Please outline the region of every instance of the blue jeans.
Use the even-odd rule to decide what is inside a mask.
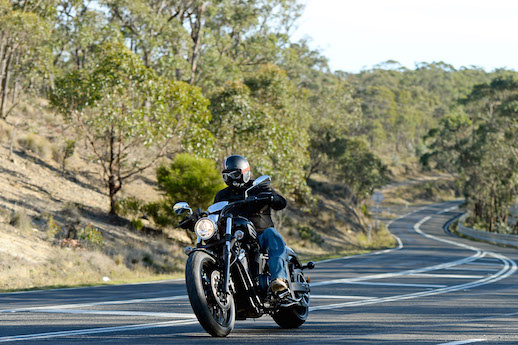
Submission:
[[[282,237],[276,229],[272,227],[266,229],[263,233],[258,235],[259,244],[262,250],[267,252],[269,257],[268,264],[272,280],[278,278],[288,280],[286,256],[287,258],[286,249],[286,245]]]

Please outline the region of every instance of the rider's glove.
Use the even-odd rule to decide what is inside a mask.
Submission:
[[[275,196],[271,193],[261,193],[257,196],[260,198],[268,198],[267,202],[270,204],[275,201]]]

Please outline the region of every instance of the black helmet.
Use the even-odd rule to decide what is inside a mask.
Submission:
[[[222,173],[223,179],[225,183],[229,186],[234,187],[241,187],[245,184],[250,180],[250,166],[248,162],[244,157],[237,155],[233,155],[226,158],[224,162],[224,169]]]

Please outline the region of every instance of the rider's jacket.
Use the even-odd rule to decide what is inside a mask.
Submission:
[[[236,211],[237,215],[242,216],[252,221],[258,233],[262,233],[266,228],[275,226],[271,217],[271,209],[278,210],[284,209],[286,207],[287,203],[284,197],[279,194],[271,187],[267,186],[252,189],[249,195],[260,197],[269,194],[273,195],[273,201],[269,202],[262,201],[245,204]],[[227,201],[232,202],[245,199],[244,192],[252,186],[253,179],[251,180],[240,188],[232,187],[228,187],[218,192],[215,198],[214,203],[222,201]]]

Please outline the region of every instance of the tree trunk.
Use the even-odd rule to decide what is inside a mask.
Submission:
[[[197,63],[199,56],[199,52],[201,44],[201,37],[202,37],[201,33],[204,24],[203,19],[203,15],[208,4],[208,2],[204,2],[197,8],[196,15],[196,19],[191,28],[192,32],[191,33],[191,37],[193,41],[193,44],[191,56],[191,74],[189,84],[194,84],[195,78],[197,67]]]
[[[5,65],[5,69],[3,74],[3,78],[1,82],[1,86],[0,113],[0,117],[5,120],[5,107],[7,98],[8,90],[8,86],[10,74],[10,67],[12,55],[12,52],[8,55],[7,60]]]

